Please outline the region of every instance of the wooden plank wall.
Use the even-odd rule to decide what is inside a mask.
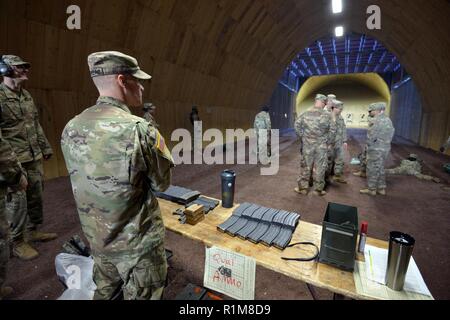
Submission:
[[[136,57],[144,70],[155,76],[144,92],[145,100],[154,102],[158,106],[157,119],[166,138],[176,128],[189,128],[188,115],[193,104],[199,106],[205,129],[215,127],[220,129],[239,127],[245,129],[251,126],[256,109],[269,100],[283,71],[298,52],[315,40],[332,34],[329,9],[322,1],[291,0],[48,0],[0,0],[0,52],[18,54],[33,64],[31,79],[28,86],[40,108],[44,128],[56,152],[56,157],[45,165],[46,177],[51,178],[67,174],[59,147],[59,138],[62,130],[68,120],[94,102],[97,94],[88,73],[86,58],[90,52],[105,50],[116,50],[125,52]],[[380,0],[376,2],[383,8],[383,28],[379,31],[366,31],[365,11],[371,0],[353,0],[347,11],[350,31],[367,33],[381,41],[396,54],[413,77],[423,97],[424,110],[431,112],[430,119],[442,119],[433,115],[448,109],[449,91],[449,45],[448,34],[450,19],[442,19],[441,13],[448,9],[449,4],[443,0],[428,2],[421,0],[404,6],[400,0]],[[70,31],[66,27],[66,8],[71,4],[79,5],[82,13],[81,30]],[[434,147],[449,125],[434,127],[434,120],[428,126],[432,138],[421,140],[425,145]]]

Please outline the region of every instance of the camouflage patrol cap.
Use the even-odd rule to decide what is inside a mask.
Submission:
[[[336,108],[341,109],[343,109],[344,105],[344,103],[342,101],[336,100],[331,101],[333,102],[333,106]]]
[[[325,95],[321,94],[317,94],[315,98],[315,100],[320,100],[324,102],[326,102],[327,98]]]
[[[143,105],[143,109],[144,111],[148,111],[155,110],[156,108],[156,106],[152,103],[144,103]]]
[[[378,103],[373,103],[369,105],[368,109],[369,113],[370,111],[385,110],[386,108],[386,103],[382,102],[376,102]]]
[[[331,100],[336,100],[337,99],[336,95],[332,94],[329,94],[328,93],[327,98]]]
[[[23,61],[19,56],[11,55],[4,55],[3,54],[2,59],[7,65],[12,66],[18,66],[25,65],[29,67],[32,65],[28,62]]]
[[[116,51],[105,51],[93,53],[88,56],[88,63],[90,71],[91,77],[95,77],[100,76],[118,74],[127,74],[132,76],[138,79],[146,80],[151,79],[151,76],[140,69],[137,61],[135,58]]]

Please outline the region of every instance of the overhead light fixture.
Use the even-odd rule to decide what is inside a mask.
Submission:
[[[335,28],[335,33],[336,37],[342,37],[344,34],[344,28],[341,26],[339,26]]]
[[[343,12],[342,11],[342,0],[332,0],[332,9],[334,14],[339,13]]]

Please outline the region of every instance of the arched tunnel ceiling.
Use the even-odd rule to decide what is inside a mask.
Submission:
[[[315,40],[332,35],[335,23],[343,23],[347,31],[370,35],[381,42],[396,55],[412,76],[423,96],[425,109],[439,110],[448,107],[442,96],[448,96],[450,66],[448,56],[450,49],[448,33],[450,29],[449,2],[444,0],[425,1],[421,0],[407,2],[399,0],[347,0],[343,14],[334,16],[330,12],[329,1],[289,0],[134,0],[91,1],[85,0],[9,1],[1,0],[2,10],[8,18],[0,20],[1,27],[2,49],[15,49],[25,53],[31,50],[42,51],[42,42],[22,41],[25,34],[27,39],[45,33],[44,42],[54,41],[55,48],[46,48],[50,53],[45,58],[66,65],[66,70],[79,73],[78,69],[85,64],[85,57],[91,51],[110,48],[120,49],[134,54],[140,58],[142,64],[156,76],[151,89],[153,98],[162,99],[170,98],[169,86],[180,86],[189,92],[179,93],[178,101],[202,102],[239,108],[256,107],[268,99],[284,69],[298,53]],[[71,3],[81,6],[83,18],[81,31],[68,31],[65,25],[65,10]],[[366,26],[366,8],[374,4],[380,5],[382,13],[382,30],[368,30]],[[51,71],[57,67],[45,60],[43,69],[53,78]],[[65,58],[73,58],[69,61],[60,62]],[[68,45],[58,45],[58,41]]]
[[[380,96],[386,101],[390,101],[391,95],[388,87],[386,83],[378,74],[372,73],[361,73],[357,74],[339,75],[317,76],[309,78],[302,86],[297,96],[296,103],[298,107],[306,98],[319,92],[320,89],[330,84],[342,82],[349,82],[358,83],[369,88]],[[331,92],[320,92],[323,94],[328,94]]]
[[[412,77],[422,97],[424,113],[422,136],[429,137],[422,144],[435,146],[450,130],[449,100],[450,96],[450,36],[450,2],[443,0],[417,0],[413,1],[395,0],[346,0],[343,14],[332,15],[329,0],[130,0],[0,0],[0,51],[21,55],[33,64],[32,77],[28,85],[37,101],[50,109],[46,127],[54,126],[54,144],[59,145],[58,138],[65,123],[72,117],[94,101],[97,94],[89,77],[86,62],[87,55],[95,51],[108,50],[119,50],[135,56],[140,62],[142,68],[152,74],[153,78],[145,93],[145,97],[158,105],[162,127],[166,134],[178,127],[190,126],[186,116],[194,103],[210,111],[203,116],[205,127],[227,128],[251,126],[256,108],[268,101],[282,74],[297,54],[314,41],[333,35],[335,26],[342,23],[348,33],[366,34],[379,41],[394,54]],[[77,5],[81,8],[82,20],[81,30],[68,30],[66,26],[66,10],[69,5]],[[382,30],[368,30],[366,24],[368,5],[379,5],[382,13]]]
[[[315,75],[344,74],[363,72],[390,73],[397,71],[401,66],[396,57],[390,52],[378,41],[366,35],[352,34],[348,34],[341,37],[328,37],[318,40],[311,44],[302,51],[298,55],[291,64],[291,69],[302,78]]]

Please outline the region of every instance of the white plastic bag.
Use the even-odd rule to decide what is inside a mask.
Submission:
[[[68,289],[57,299],[60,300],[92,300],[96,287],[96,286],[93,280],[93,269],[94,261],[91,257],[87,257],[64,253],[59,253],[55,259],[55,266],[57,275],[66,285]]]

